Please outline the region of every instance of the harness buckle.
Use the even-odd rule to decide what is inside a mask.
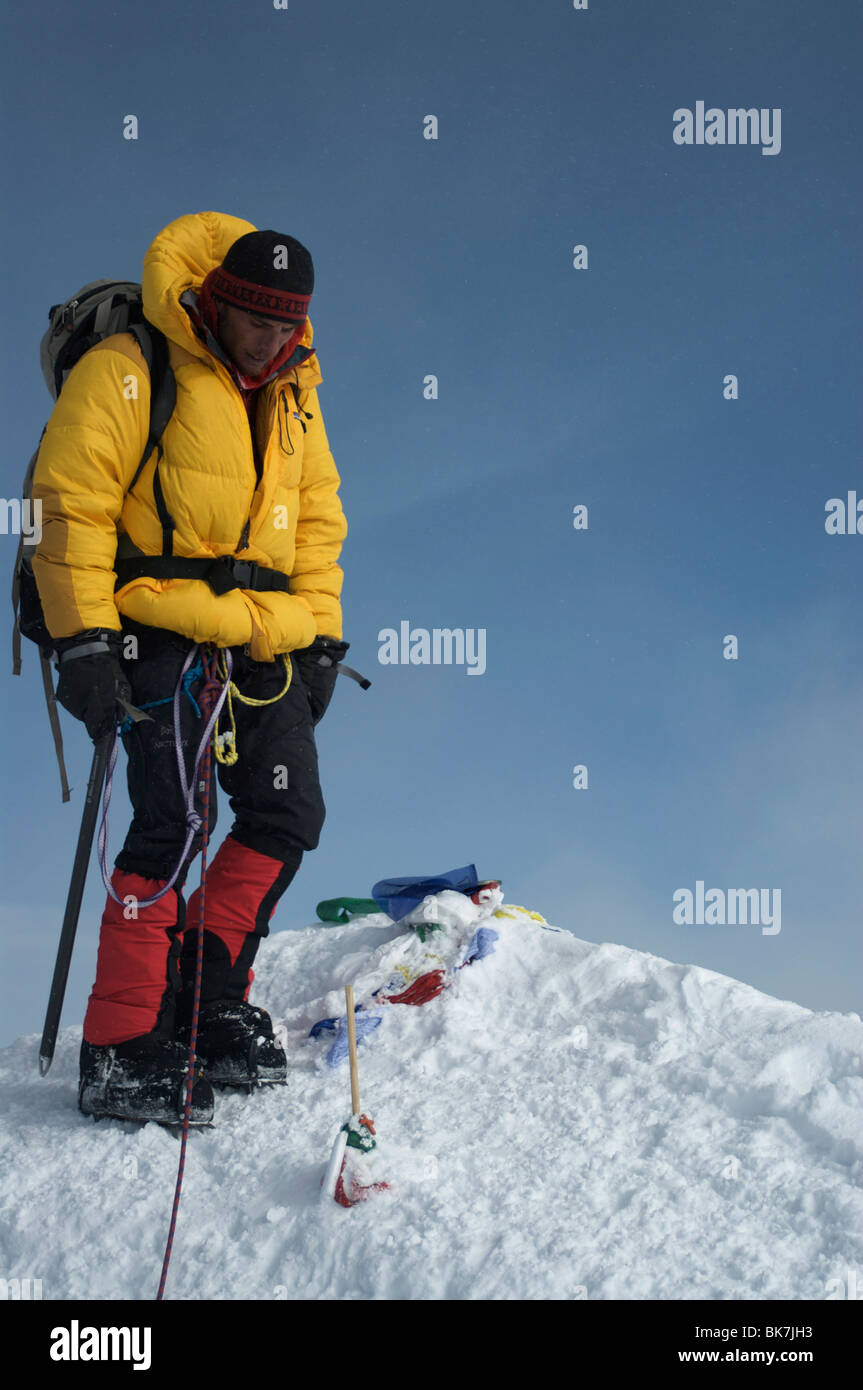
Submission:
[[[232,575],[238,587],[255,590],[258,586],[258,564],[254,562],[242,561],[234,559],[231,563]]]

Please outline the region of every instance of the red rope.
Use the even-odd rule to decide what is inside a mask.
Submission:
[[[207,854],[209,833],[209,807],[213,740],[211,736],[205,751],[198,784],[203,800],[202,829],[203,833],[195,978],[187,1076],[186,1096],[178,1171],[169,1230],[156,1301],[162,1301],[171,1256],[181,1194],[195,1074],[196,1048],[202,975]],[[203,683],[198,696],[205,725],[223,687],[219,677],[216,651],[210,643],[202,655]]]

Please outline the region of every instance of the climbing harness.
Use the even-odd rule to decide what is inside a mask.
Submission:
[[[228,685],[224,683],[206,713],[205,726],[196,754],[191,779],[187,779],[180,723],[180,701],[183,691],[193,700],[186,679],[191,673],[200,646],[195,645],[188,652],[173,695],[173,717],[178,774],[186,810],[187,837],[175,869],[166,884],[150,898],[137,900],[136,909],[149,907],[161,899],[173,886],[185,861],[195,836],[201,830],[203,822],[195,807],[195,792],[199,768],[210,747],[211,736],[228,693]],[[118,753],[117,731],[115,727],[110,751],[103,798],[103,807],[97,840],[97,851],[102,879],[108,893],[120,906],[126,906],[126,901],[118,896],[112,884],[107,863],[108,813],[111,795],[113,775]],[[219,670],[216,658],[212,656],[209,668],[206,656],[197,662],[206,678],[204,690],[219,684]],[[234,661],[228,648],[225,654],[224,668],[229,679]],[[168,702],[164,700],[148,702],[152,705]],[[206,802],[205,813],[209,810]]]
[[[191,685],[203,676],[203,666],[201,658],[179,678],[183,693],[187,695],[198,717],[201,718],[201,709],[191,693]],[[144,702],[136,707],[140,710],[147,710],[171,702],[174,697],[169,695],[160,699]],[[128,714],[118,729],[121,736],[129,732],[135,723],[132,716]]]
[[[277,703],[287,692],[292,681],[293,667],[287,652],[282,654],[286,670],[286,678],[284,686],[279,694],[268,699],[256,699],[242,694],[230,676],[230,671],[223,651],[219,658],[219,669],[227,695],[226,703],[230,728],[223,733],[219,733],[217,716],[214,737],[214,746],[216,759],[221,765],[232,766],[238,761],[238,755],[236,737],[236,723],[233,705],[234,697],[245,706],[261,707]]]

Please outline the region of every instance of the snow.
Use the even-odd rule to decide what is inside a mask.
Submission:
[[[269,1009],[287,1040],[290,1084],[244,1094],[216,1091],[216,1129],[191,1132],[167,1299],[822,1299],[863,1265],[863,1024],[857,1014],[815,1013],[724,976],[609,943],[592,944],[505,903],[476,907],[459,894],[439,895],[440,930],[425,936],[382,915],[273,935],[261,948],[251,1000]],[[44,1299],[153,1299],[158,1285],[180,1148],[176,1136],[163,1127],[84,1118],[75,1106],[80,1025],[62,1030],[52,1070],[38,1077],[38,1035],[24,1037],[0,1053],[3,1277],[41,1279]],[[356,1002],[381,1014],[381,1023],[359,1045],[360,1107],[374,1119],[379,1145],[366,1160],[370,1178],[393,1186],[350,1209],[321,1201],[321,1183],[338,1129],[351,1115],[348,1065],[327,1066],[333,1032],[308,1039],[313,1023],[344,1013],[344,984],[353,983]],[[397,992],[424,970],[446,968],[446,991],[420,1007],[382,1003],[372,991]],[[492,954],[458,968],[479,925],[499,933]]]

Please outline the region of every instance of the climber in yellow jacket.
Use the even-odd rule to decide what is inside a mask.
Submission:
[[[99,740],[116,725],[119,698],[146,709],[150,718],[123,724],[133,821],[116,864],[102,922],[97,973],[84,1022],[79,1103],[85,1113],[175,1120],[185,1064],[196,947],[197,891],[186,906],[181,889],[201,834],[183,859],[188,815],[178,778],[172,696],[195,643],[230,650],[237,692],[235,762],[218,764],[219,783],[230,796],[234,822],[207,872],[204,961],[197,1049],[205,1070],[193,1089],[193,1119],[206,1120],[212,1111],[211,1081],[237,1085],[285,1080],[287,1062],[267,1012],[248,1003],[254,957],[278,900],[319,837],[324,817],[313,729],[327,707],[343,654],[339,553],[347,530],[316,389],[322,379],[307,314],[315,280],[311,254],[296,238],[209,211],[181,217],[159,233],[145,256],[142,281],[145,318],[166,336],[177,401],[158,447],[135,479],[149,432],[150,380],[145,358],[132,334],[114,334],[88,350],[70,373],[45,431],[34,475],[34,496],[42,505],[42,537],[33,564],[45,618],[59,656],[58,700]],[[196,698],[202,678],[194,666],[182,681],[181,742],[185,754],[197,746],[203,727]],[[134,911],[167,884],[180,861],[182,867],[172,887],[151,906]],[[217,809],[212,784],[209,814],[211,830]]]

